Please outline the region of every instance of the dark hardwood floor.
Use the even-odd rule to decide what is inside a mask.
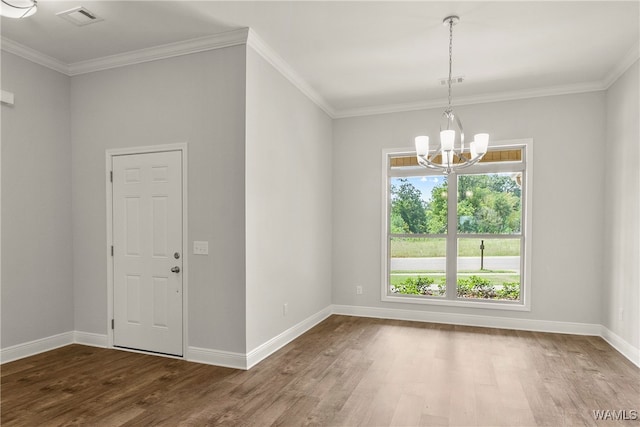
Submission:
[[[249,371],[242,371],[135,353],[74,345],[2,365],[1,380],[1,426],[43,426],[56,425],[127,426],[280,425],[364,426],[413,425],[489,426],[639,425],[640,421],[594,421],[593,410],[624,410],[627,418],[632,418],[632,410],[640,411],[640,370],[613,349],[600,338],[337,316],[332,316]]]

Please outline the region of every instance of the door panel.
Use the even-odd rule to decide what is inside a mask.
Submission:
[[[113,232],[114,254],[114,346],[178,355],[183,354],[182,249],[182,151],[165,152],[116,156],[112,157],[113,177]],[[180,272],[171,272],[174,267],[179,267]],[[173,256],[176,252],[181,256],[177,259]]]

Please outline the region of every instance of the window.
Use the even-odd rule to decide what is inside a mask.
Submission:
[[[386,151],[383,157],[386,174],[384,182],[383,283],[382,299],[386,301],[499,308],[526,311],[529,307],[528,290],[530,217],[527,213],[528,181],[530,177],[530,141],[519,141],[515,144],[491,147],[480,163],[446,176],[440,172],[418,166],[414,152]]]

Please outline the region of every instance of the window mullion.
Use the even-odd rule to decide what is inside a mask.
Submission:
[[[458,191],[457,178],[456,174],[450,174],[447,181],[447,235],[446,258],[446,299],[450,299],[455,300],[457,296],[457,208],[457,195]]]

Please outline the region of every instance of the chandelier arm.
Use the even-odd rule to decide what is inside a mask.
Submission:
[[[437,168],[442,166],[434,161],[435,157],[438,155],[441,150],[439,148],[438,151],[437,151],[430,155],[424,157],[425,160],[430,164]]]
[[[480,161],[484,155],[478,155],[474,158],[468,159],[463,156],[457,154],[459,153],[454,153],[454,154],[458,159],[462,160],[462,162],[456,164],[455,169],[463,169],[471,166],[474,165]]]
[[[445,174],[451,173],[453,169],[452,165],[444,165],[437,163],[433,162],[433,158],[438,154],[431,155],[431,159],[428,158],[428,156],[417,156],[419,165],[425,167],[443,172]]]
[[[454,151],[453,154],[454,158],[457,158],[458,160],[457,164],[456,162],[456,167],[459,167],[466,164],[470,162],[470,159],[467,158],[460,153]]]
[[[435,152],[430,156],[417,156],[419,166],[420,165],[432,169],[443,171],[446,174],[458,169],[462,169],[467,168],[474,165],[480,161],[484,156],[484,154],[476,156],[476,157],[469,159],[463,156],[455,151],[453,151],[453,155],[460,161],[457,163],[445,165],[433,162],[433,158],[439,153]]]
[[[418,161],[419,165],[432,169],[445,171],[447,168],[443,166],[433,162],[426,157],[420,156],[418,156]]]
[[[32,9],[37,8],[37,0],[33,0],[31,5],[23,6],[15,5],[5,0],[2,0],[2,4],[6,5],[6,6],[16,10],[22,12],[22,16],[17,16],[17,18],[22,18],[28,16],[29,12],[33,11],[32,10]]]
[[[468,166],[470,166],[474,163],[473,160],[475,159],[468,158],[464,156],[460,153],[454,151],[454,157],[458,159],[458,160],[457,164],[455,162],[456,168],[460,168]]]

